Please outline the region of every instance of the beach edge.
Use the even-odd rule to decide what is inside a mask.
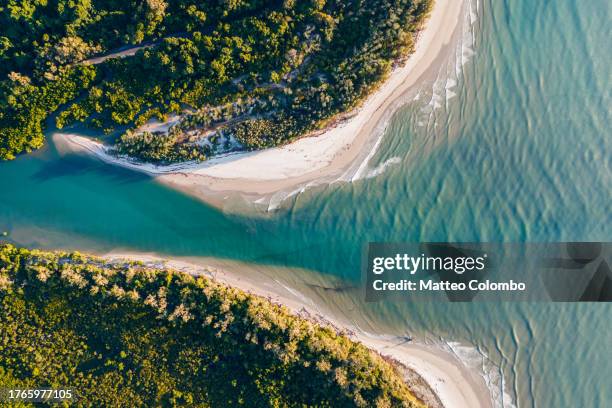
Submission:
[[[361,168],[371,157],[377,141],[383,133],[385,122],[390,119],[390,111],[405,94],[434,73],[435,63],[440,55],[452,49],[452,40],[458,33],[465,5],[465,0],[435,0],[429,16],[418,36],[415,50],[402,66],[397,67],[385,81],[355,111],[347,113],[347,119],[315,136],[305,136],[284,146],[257,151],[223,155],[201,163],[184,163],[166,166],[158,166],[113,156],[102,143],[81,135],[58,131],[52,135],[55,144],[63,151],[81,152],[95,157],[106,163],[145,173],[162,183],[218,207],[224,207],[227,198],[238,195],[250,202],[270,200],[273,195],[281,193],[286,197],[302,190],[308,186],[327,184],[347,177],[351,172],[351,167]]]

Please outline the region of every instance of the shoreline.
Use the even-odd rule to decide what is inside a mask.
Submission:
[[[372,156],[391,114],[390,109],[411,89],[431,76],[437,67],[433,64],[443,54],[453,50],[453,39],[458,33],[466,4],[464,0],[436,0],[429,17],[418,35],[415,50],[402,66],[395,68],[390,75],[359,107],[345,115],[348,119],[338,121],[334,126],[315,136],[306,136],[284,146],[251,152],[244,152],[222,155],[200,163],[183,163],[165,166],[139,163],[109,155],[106,147],[99,142],[83,136],[66,133],[56,133],[52,136],[57,145],[65,145],[68,150],[85,152],[107,163],[142,172],[150,175],[160,182],[218,207],[223,207],[230,197],[239,196],[250,202],[270,202],[275,195],[289,196],[309,186],[329,183],[340,179],[353,180],[364,167]]]
[[[384,357],[395,361],[404,372],[408,383],[419,388],[421,394],[427,395],[433,406],[442,406],[446,408],[492,408],[493,404],[491,394],[483,376],[467,366],[455,355],[448,351],[436,346],[412,341],[402,344],[397,337],[371,334],[348,322],[341,321],[325,311],[319,310],[319,306],[293,289],[266,275],[254,265],[232,261],[226,261],[214,258],[200,258],[197,262],[191,258],[169,259],[154,254],[114,251],[100,256],[111,262],[127,259],[139,261],[153,266],[170,268],[195,276],[204,276],[252,294],[266,298],[272,302],[286,307],[293,313],[321,324],[327,324],[347,333],[352,340],[360,342]]]

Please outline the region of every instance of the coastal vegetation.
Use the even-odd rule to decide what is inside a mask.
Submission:
[[[413,395],[396,368],[382,357],[330,327],[325,327],[289,313],[286,309],[267,300],[221,284],[205,277],[195,277],[161,267],[151,267],[138,262],[115,262],[74,253],[29,250],[2,243],[0,253],[0,387],[73,387],[78,398],[74,406],[182,406],[205,407],[237,406],[266,407],[425,407]]]
[[[201,160],[222,152],[259,149],[286,143],[303,135],[326,127],[343,113],[355,107],[388,75],[394,64],[400,62],[412,52],[416,35],[431,7],[432,0],[319,0],[299,1],[221,0],[206,2],[191,0],[71,0],[27,1],[3,0],[0,6],[0,159],[10,159],[43,146],[45,129],[53,123],[59,129],[78,124],[98,130],[104,141],[111,144],[114,153],[156,163]],[[180,118],[162,131],[145,131],[142,126],[153,121],[164,124],[172,114]]]

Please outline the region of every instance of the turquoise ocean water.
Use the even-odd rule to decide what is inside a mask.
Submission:
[[[10,231],[9,238],[20,245],[49,248],[74,248],[85,251],[103,252],[115,249],[156,252],[168,256],[211,256],[268,265],[271,275],[307,292],[309,296],[367,331],[400,335],[409,333],[427,341],[444,342],[464,359],[486,370],[493,387],[507,392],[497,396],[505,406],[534,407],[608,407],[612,396],[612,329],[609,304],[482,303],[478,304],[363,304],[362,293],[354,288],[360,276],[361,250],[368,241],[612,241],[612,148],[611,125],[612,60],[608,49],[612,41],[610,3],[605,0],[506,1],[490,0],[471,3],[462,43],[457,44],[457,55],[443,64],[435,80],[426,83],[409,95],[410,102],[396,112],[386,130],[377,151],[359,180],[310,189],[283,202],[279,210],[241,215],[227,214],[163,186],[142,175],[75,155],[60,157],[53,145],[33,155],[0,165],[0,230]],[[327,291],[316,286],[341,285],[342,290]],[[298,276],[286,273],[287,267],[304,269]]]

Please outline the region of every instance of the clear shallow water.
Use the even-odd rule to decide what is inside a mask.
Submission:
[[[435,82],[422,85],[418,99],[396,112],[376,153],[362,180],[311,189],[287,201],[279,212],[246,216],[228,215],[134,173],[77,156],[59,157],[53,146],[32,156],[0,165],[0,230],[10,230],[10,238],[21,245],[52,248],[62,247],[101,252],[117,249],[156,252],[170,256],[211,256],[266,264],[276,274],[367,331],[417,335],[431,341],[447,339],[474,345],[495,364],[492,374],[503,373],[507,390],[518,407],[605,407],[610,399],[612,367],[610,305],[580,304],[362,304],[360,292],[351,288],[359,278],[362,245],[370,241],[517,241],[612,240],[612,142],[609,129],[611,121],[612,60],[606,51],[612,39],[609,2],[566,0],[532,2],[492,0],[479,4],[474,35],[468,32],[456,58],[443,65]],[[339,280],[347,289],[341,292],[314,289],[303,282],[334,286]],[[296,267],[313,271],[289,275],[283,267]],[[470,56],[471,41],[476,52],[459,71],[460,61]]]

